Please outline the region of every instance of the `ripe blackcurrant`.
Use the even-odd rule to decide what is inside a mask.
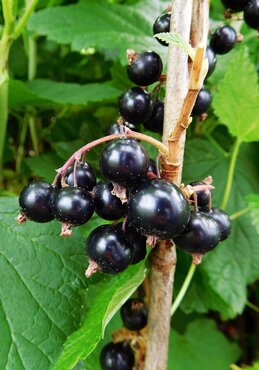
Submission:
[[[197,201],[198,208],[199,207],[206,207],[209,203],[211,194],[209,189],[204,191],[196,191]],[[205,182],[201,181],[194,181],[189,184],[189,185],[193,186],[200,185],[205,185]],[[192,196],[189,198],[192,200],[194,199],[192,194]]]
[[[135,298],[131,299],[129,299],[121,308],[120,312],[123,323],[126,328],[130,330],[138,331],[144,328],[147,324],[147,318],[148,314],[147,309],[143,301],[139,299]]]
[[[91,195],[84,189],[80,188],[72,187],[66,187],[55,191],[52,203],[52,207],[55,218],[61,222],[68,223],[75,226],[83,224],[87,222],[91,217],[94,211],[94,202]]]
[[[207,88],[203,87],[199,92],[193,108],[192,113],[193,116],[198,116],[206,112],[206,111],[210,105],[212,100],[212,97],[210,92]]]
[[[120,129],[121,124],[120,126],[118,123],[113,123],[109,128],[107,132],[108,135],[117,134],[121,134]],[[128,122],[124,122],[126,123],[122,126],[126,126],[124,127],[127,128],[133,131],[139,132],[137,131],[139,131],[136,127],[136,126]]]
[[[236,32],[234,28],[228,25],[224,25],[222,26],[221,26],[215,31],[211,37],[210,43],[210,47],[213,49],[216,54],[225,54],[229,52],[235,45],[237,36]]]
[[[225,9],[229,9],[233,12],[238,12],[243,11],[244,8],[249,1],[250,0],[222,0],[223,5],[227,8]]]
[[[98,265],[102,272],[112,274],[118,273],[126,269],[131,262],[132,258],[132,251],[131,247],[124,237],[124,232],[119,226],[115,225],[101,225],[92,231],[89,236],[86,242],[86,246],[87,252],[88,257]]]
[[[121,200],[116,196],[112,194],[113,187],[112,183],[102,181],[97,184],[93,190],[94,197],[95,203],[95,210],[99,217],[108,220],[116,220],[120,218],[125,215],[126,209],[126,203],[122,204]]]
[[[144,127],[149,130],[153,132],[157,132],[162,134],[163,127],[164,111],[164,104],[162,101],[158,100],[154,102],[153,107],[152,113],[149,119],[143,122]]]
[[[150,159],[144,147],[140,143],[133,139],[118,139],[120,140],[113,141],[107,144],[103,150],[100,157],[100,168],[105,177],[109,180],[116,183],[123,185],[131,185],[135,184],[145,177],[147,173]]]
[[[162,73],[163,65],[162,61],[159,55],[152,51],[147,51],[138,54],[134,57],[132,62],[127,68],[127,73],[130,80],[134,83],[140,86],[147,86],[157,81]]]
[[[151,172],[155,174],[155,175],[157,174],[156,165],[155,161],[151,159],[150,158],[150,163],[148,168],[148,172]]]
[[[208,46],[206,50],[206,56],[205,56],[208,60],[208,71],[206,77],[207,78],[212,74],[215,69],[217,61],[216,54],[211,47]]]
[[[93,168],[87,163],[78,163],[76,167],[75,175],[76,179],[76,181],[74,181],[74,168],[72,165],[69,169],[66,174],[65,178],[65,182],[70,186],[75,186],[75,182],[77,186],[77,187],[82,188],[88,191],[91,191],[96,184],[96,177]]]
[[[102,350],[100,356],[100,361],[102,370],[132,370],[135,362],[134,353],[130,347],[130,346],[123,342],[114,343],[110,342]]]
[[[208,212],[207,214],[214,219],[217,223],[219,227],[220,233],[220,241],[226,240],[231,231],[231,222],[229,217],[227,213],[222,210],[218,208],[213,207],[210,211],[207,208],[201,210],[204,212]]]
[[[143,181],[133,189],[128,201],[128,218],[130,223],[140,232],[147,235],[153,235],[163,239],[170,239],[179,234],[183,231],[189,220],[190,215],[188,203],[178,187],[168,181],[161,179],[148,179]]]
[[[19,202],[21,209],[22,213],[29,219],[33,221],[41,223],[48,222],[54,219],[54,217],[52,212],[51,203],[54,192],[53,186],[47,182],[43,181],[35,181],[25,186],[22,191],[19,198]]]
[[[171,13],[167,13],[159,16],[155,21],[153,27],[153,33],[154,35],[158,33],[168,32],[170,31],[170,27]],[[168,43],[157,38],[156,38],[159,43],[165,46],[168,46]]]
[[[216,221],[206,213],[193,211],[191,214],[190,221],[181,235],[180,235],[173,239],[177,246],[189,253],[195,253],[204,254],[210,251],[217,245],[220,240],[220,230],[218,225]]]
[[[127,242],[130,244],[132,252],[132,259],[131,264],[136,264],[145,258],[146,254],[146,237],[138,232],[136,232],[138,231],[127,222],[125,227],[124,236]],[[122,228],[122,223],[119,223],[116,225]]]
[[[133,87],[121,95],[119,102],[119,110],[121,115],[125,120],[130,122],[134,124],[138,124],[147,120],[150,116],[152,112],[152,102],[150,94],[148,93],[140,87]]]
[[[257,30],[259,30],[259,0],[250,0],[244,9],[244,19],[246,23],[248,26]]]

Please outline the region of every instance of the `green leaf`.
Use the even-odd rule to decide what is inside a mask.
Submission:
[[[109,57],[111,50],[116,50],[125,64],[126,62],[126,49],[133,48],[138,51],[149,49],[165,54],[166,52],[156,40],[152,38],[152,25],[156,18],[167,5],[167,2],[163,1],[155,0],[151,2],[146,0],[132,6],[113,4],[103,0],[96,2],[89,0],[85,0],[73,5],[51,8],[40,11],[36,13],[30,18],[29,29],[40,35],[45,35],[49,39],[62,44],[70,44],[73,50],[79,51],[83,52],[90,47],[94,47],[108,52]]]
[[[85,320],[80,329],[72,334],[67,340],[64,346],[64,350],[54,368],[55,370],[68,369],[72,367],[81,359],[85,358],[94,350],[104,333],[106,326],[113,316],[123,304],[143,281],[147,270],[144,262],[134,266],[130,266],[126,271],[110,278],[106,278],[95,287],[95,294],[86,315]]]
[[[51,182],[53,181],[56,174],[55,169],[57,169],[62,166],[63,162],[59,156],[53,151],[50,151],[38,156],[27,158],[25,160],[26,165],[29,167],[33,174],[42,178],[47,181]]]
[[[252,223],[255,227],[257,231],[258,234],[259,232],[259,195],[257,194],[251,194],[247,196],[246,195],[245,199],[249,205],[250,209],[251,207],[250,215],[252,218]]]
[[[257,362],[252,365],[254,366],[244,367],[240,368],[239,366],[235,365],[234,364],[230,366],[231,370],[259,370],[259,362]]]
[[[159,33],[154,35],[154,37],[155,37],[170,44],[176,45],[177,46],[183,49],[190,57],[193,60],[195,56],[195,52],[191,45],[186,42],[179,34],[172,32],[162,32],[164,33]]]
[[[204,256],[202,264],[198,267],[186,296],[181,305],[182,309],[187,313],[194,311],[205,312],[210,309],[219,311],[224,318],[231,318],[242,312],[245,305],[247,292],[245,287],[256,280],[259,276],[258,266],[259,262],[258,236],[249,215],[245,215],[232,221],[232,232],[228,239],[220,244],[211,252]],[[213,206],[219,206],[221,202],[229,166],[229,157],[225,155],[208,141],[204,140],[189,140],[187,144],[184,166],[184,182],[188,183],[192,181],[202,179],[209,175],[213,176],[215,189],[212,194]],[[257,148],[255,144],[243,144],[238,159],[229,204],[227,211],[230,215],[246,207],[245,196],[258,190],[259,174],[257,160]],[[179,269],[185,272],[189,265],[188,261],[179,254]],[[182,280],[183,276],[177,275]]]
[[[218,331],[214,321],[206,319],[192,321],[188,326],[186,332],[182,335],[171,329],[169,351],[168,370],[184,370],[188,369],[195,370],[225,370],[229,369],[229,365],[237,360],[240,356],[240,351],[237,345],[228,341],[221,332]]]
[[[35,80],[28,82],[25,84],[20,81],[10,80],[10,86],[9,97],[10,99],[9,104],[10,108],[31,105],[35,106],[57,104],[63,104],[86,105],[90,103],[101,102],[101,101],[115,99],[121,94],[120,90],[106,83],[91,83],[83,85],[68,83],[58,82],[47,80]]]
[[[237,137],[243,142],[259,141],[259,95],[257,78],[257,74],[252,63],[250,62],[247,48],[241,46],[233,55],[229,63],[224,78],[218,83],[218,90],[213,99],[213,108],[221,123],[226,125],[232,135]]]
[[[18,213],[18,198],[0,198],[0,231],[1,235],[0,258],[1,277],[0,292],[0,317],[1,325],[0,348],[0,369],[49,369],[56,360],[68,335],[78,327],[85,308],[85,294],[86,280],[83,275],[86,265],[86,259],[84,251],[84,241],[76,230],[71,238],[63,239],[59,238],[60,225],[54,221],[47,224],[37,224],[29,221],[24,225],[18,225],[15,220]]]

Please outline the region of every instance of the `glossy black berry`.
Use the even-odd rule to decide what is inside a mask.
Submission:
[[[148,172],[151,172],[155,174],[155,175],[157,174],[156,165],[155,161],[151,159],[150,158],[150,163],[148,168]]]
[[[212,100],[212,97],[210,92],[207,88],[203,87],[199,92],[193,108],[192,113],[193,116],[198,116],[206,112],[206,111],[210,105]]]
[[[133,139],[121,139],[110,142],[106,145],[101,154],[100,159],[100,168],[103,174],[107,179],[111,181],[125,186],[135,184],[145,177],[147,173],[150,159],[144,147],[140,143]]]
[[[100,268],[102,272],[112,274],[118,273],[126,269],[131,262],[132,258],[132,251],[131,247],[124,237],[124,233],[122,229],[116,225],[101,225],[92,231],[89,236],[86,242],[87,256],[93,261],[97,263]]]
[[[225,25],[221,26],[215,31],[211,37],[210,43],[210,47],[213,49],[216,54],[225,54],[227,53],[234,48],[236,41],[237,36],[236,32],[234,28],[228,25]]]
[[[220,233],[220,241],[226,240],[231,231],[231,222],[229,217],[227,213],[222,210],[218,208],[213,207],[210,211],[205,208],[206,209],[202,209],[203,212],[208,212],[208,215],[214,219],[217,223],[219,227]]]
[[[96,177],[93,168],[87,163],[78,163],[75,171],[76,183],[74,180],[74,166],[71,166],[67,172],[65,177],[65,181],[69,186],[73,186],[77,185],[77,187],[82,188],[88,191],[92,190],[96,184]]]
[[[109,128],[107,132],[108,135],[117,134],[121,134],[120,129],[121,124],[120,126],[118,123],[113,123]],[[126,126],[125,127],[130,129],[130,130],[138,132],[139,131],[136,127],[136,126],[128,122],[124,122],[126,123],[122,126]]]
[[[65,187],[56,191],[53,200],[52,207],[55,218],[61,222],[68,223],[75,226],[83,224],[87,222],[91,217],[94,211],[94,202],[91,195],[84,189],[80,188],[72,187]]]
[[[155,21],[153,27],[153,33],[154,35],[158,33],[169,32],[170,30],[170,25],[171,15],[170,13],[166,13],[159,16]],[[157,38],[156,38],[159,43],[165,46],[168,46],[168,43]]]
[[[43,181],[36,181],[31,183],[24,187],[20,195],[19,200],[19,204],[23,213],[29,219],[33,221],[41,223],[48,222],[54,219],[52,212],[51,203],[54,192],[53,186],[47,182]]]
[[[126,328],[130,330],[138,331],[144,328],[147,324],[147,320],[148,312],[146,307],[143,301],[139,299],[135,298],[131,299],[129,299],[121,308],[120,312],[123,323]]]
[[[163,65],[162,61],[159,55],[153,51],[147,51],[138,54],[134,57],[132,62],[127,68],[127,73],[130,80],[134,83],[140,86],[147,86],[157,81],[162,73]]]
[[[134,124],[138,124],[143,122],[149,118],[152,112],[152,102],[150,94],[148,93],[140,87],[133,87],[122,94],[119,100],[119,110],[121,115],[125,120],[130,122]]]
[[[220,230],[217,222],[211,217],[207,213],[193,211],[191,213],[190,220],[183,233],[174,239],[177,246],[189,253],[195,253],[204,254],[210,251],[217,245],[220,240]]]
[[[209,204],[210,200],[210,196],[211,196],[210,190],[206,190],[204,191],[196,191],[197,201],[198,208],[199,207],[205,207]],[[194,181],[189,184],[189,185],[193,186],[200,185],[205,185],[205,183],[201,181]],[[192,200],[194,200],[193,194],[190,198]]]
[[[153,107],[152,113],[149,119],[144,122],[143,123],[144,127],[149,130],[153,132],[157,132],[162,134],[163,127],[164,111],[164,104],[163,102],[158,100],[154,102]]]
[[[128,201],[128,219],[130,223],[134,227],[140,232],[146,235],[153,235],[163,239],[170,239],[179,234],[183,231],[189,220],[190,213],[188,203],[178,187],[171,183],[162,179],[148,179],[143,181],[133,189]]]
[[[248,26],[257,30],[259,30],[259,0],[250,0],[244,9],[244,18],[245,22]]]
[[[212,74],[215,69],[217,61],[216,54],[211,47],[208,46],[206,50],[206,56],[205,56],[208,60],[208,71],[206,77],[207,78]]]
[[[127,222],[126,222],[124,234],[124,236],[127,241],[130,245],[132,252],[132,259],[131,264],[136,264],[138,263],[145,258],[146,254],[146,237],[140,233],[133,227]],[[118,223],[117,225],[121,228],[122,228],[122,223]]]
[[[130,347],[130,346],[123,342],[115,343],[109,342],[102,350],[100,356],[100,361],[102,370],[132,370],[134,365],[134,353]]]
[[[225,9],[229,9],[233,12],[238,12],[243,11],[244,8],[249,1],[250,0],[222,0],[223,5],[227,8]]]
[[[120,218],[125,215],[126,209],[126,203],[122,204],[121,200],[116,196],[112,194],[113,187],[112,183],[102,181],[97,184],[93,190],[94,197],[95,203],[95,210],[99,217],[108,220],[116,220]]]

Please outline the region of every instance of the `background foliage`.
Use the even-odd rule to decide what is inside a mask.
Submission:
[[[125,71],[127,48],[158,51],[166,64],[166,50],[152,38],[152,23],[168,3],[162,0],[118,1],[94,0],[66,1],[40,1],[23,34],[13,45],[10,56],[9,111],[8,134],[5,149],[0,221],[1,236],[0,253],[1,276],[0,293],[0,369],[67,369],[73,366],[77,369],[98,369],[98,355],[103,345],[110,340],[112,331],[122,325],[118,314],[108,323],[117,310],[142,282],[148,269],[148,261],[141,263],[116,276],[109,277],[98,274],[86,282],[84,273],[87,263],[84,251],[84,240],[89,231],[104,222],[95,217],[87,225],[77,228],[69,240],[59,239],[59,227],[55,221],[43,226],[29,223],[21,227],[13,221],[18,211],[17,194],[29,180],[41,177],[51,182],[57,169],[79,147],[92,140],[103,135],[118,116],[117,100],[122,91],[131,86]],[[258,46],[256,32],[242,25],[245,40],[229,54],[219,57],[216,70],[206,83],[213,93],[213,104],[206,122],[194,121],[188,133],[183,178],[184,183],[212,175],[216,189],[213,194],[213,206],[223,205],[233,217],[233,230],[230,238],[205,258],[202,264],[197,270],[191,285],[173,321],[168,369],[227,370],[230,364],[239,361],[239,365],[256,361],[256,313],[246,306],[248,301],[257,303],[259,292],[254,283],[259,276],[258,264],[259,194],[258,143],[259,139]],[[190,264],[190,257],[178,251],[175,295],[179,289]],[[213,0],[211,6],[211,29],[223,22],[221,1]],[[98,158],[101,148],[96,148],[87,155],[87,161],[98,169]],[[232,180],[229,171],[235,149],[238,153]],[[226,184],[231,181],[231,191],[223,198]],[[151,157],[155,158],[156,152],[148,146]],[[103,334],[105,338],[98,344]]]

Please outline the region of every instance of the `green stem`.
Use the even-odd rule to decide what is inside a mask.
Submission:
[[[242,216],[250,211],[251,209],[252,208],[249,207],[245,208],[232,214],[230,217],[231,222],[232,221]]]
[[[253,310],[259,314],[259,307],[258,307],[252,303],[248,301],[246,301],[246,305]]]
[[[18,173],[19,174],[21,170],[21,165],[24,153],[24,146],[26,138],[28,127],[28,122],[26,118],[21,123],[21,125],[22,125],[20,134],[18,150],[17,149],[16,166],[16,173]]]
[[[1,131],[0,138],[0,186],[2,185],[3,179],[3,164],[4,152],[6,136],[7,125],[8,115],[8,75],[5,81],[1,83],[0,88],[0,133]]]
[[[186,276],[182,286],[176,298],[173,303],[172,307],[171,308],[171,315],[172,317],[179,306],[184,297],[189,286],[193,276],[196,269],[197,265],[196,265],[192,263]]]
[[[5,23],[5,27],[9,28],[9,25],[13,23],[13,16],[10,7],[9,1],[7,0],[2,0],[2,6],[4,19]]]
[[[30,16],[34,10],[39,0],[32,0],[28,6],[20,19],[17,24],[15,28],[14,32],[12,36],[14,40],[18,38],[22,32]]]
[[[229,199],[231,193],[231,189],[233,181],[234,174],[237,158],[241,143],[243,143],[238,139],[237,139],[234,145],[233,151],[231,157],[228,174],[225,190],[222,201],[221,206],[222,209],[226,209]]]

